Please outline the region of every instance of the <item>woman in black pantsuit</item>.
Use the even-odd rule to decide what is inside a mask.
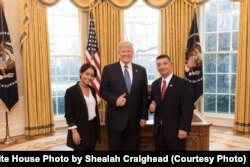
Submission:
[[[95,150],[96,142],[98,139],[100,142],[100,123],[95,89],[89,85],[94,79],[97,75],[97,72],[94,66],[90,64],[83,64],[80,69],[80,80],[74,85],[66,90],[65,99],[65,115],[66,121],[68,125],[67,146],[71,147],[75,151],[91,151]]]

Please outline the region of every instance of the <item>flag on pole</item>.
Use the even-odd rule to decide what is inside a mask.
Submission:
[[[99,90],[101,78],[100,71],[101,70],[100,65],[100,54],[97,41],[95,28],[93,15],[91,11],[90,13],[90,20],[89,24],[88,37],[86,51],[86,62],[90,64],[94,65],[97,71],[97,76],[91,84],[95,89],[98,96],[100,97]]]
[[[193,90],[194,96],[194,103],[198,102],[199,98],[202,96],[203,92],[203,80],[202,61],[202,54],[199,36],[197,22],[196,14],[195,14],[193,19],[192,24],[189,35],[187,44],[187,48],[185,56],[185,78],[190,84]]]
[[[4,12],[2,2],[0,5],[0,102],[4,107],[7,111],[11,111],[17,103],[19,98],[18,96],[18,92],[16,75],[15,62],[13,52],[13,48],[12,48],[10,36]]]

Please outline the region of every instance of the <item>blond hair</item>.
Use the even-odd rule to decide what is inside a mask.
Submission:
[[[120,49],[126,46],[130,47],[132,50],[133,51],[134,51],[133,44],[131,42],[123,41],[119,43],[118,46],[118,51],[119,53]]]

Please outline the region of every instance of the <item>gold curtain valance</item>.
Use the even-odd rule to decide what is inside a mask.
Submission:
[[[114,7],[118,9],[126,9],[133,5],[133,4],[137,2],[137,0],[108,0],[106,1]]]
[[[146,4],[154,8],[161,9],[162,9],[172,4],[175,0],[143,0]]]
[[[93,0],[70,0],[75,6],[82,10],[82,11],[87,12],[89,11],[90,7],[93,7],[97,5],[101,0],[94,0],[94,3]],[[91,6],[92,5],[94,6]]]
[[[123,10],[128,8],[138,1],[136,0],[104,0],[106,1],[112,6],[120,10]],[[78,8],[79,8],[84,11],[89,11],[89,9],[93,2],[94,6],[95,6],[102,0],[69,0]],[[146,4],[154,8],[161,9],[165,8],[172,4],[172,3],[176,1],[177,0],[143,0]],[[38,2],[44,6],[49,7],[53,6],[59,2],[61,0],[37,0]],[[210,0],[184,0],[185,2],[186,3],[192,6],[196,6],[195,5],[199,6],[209,1]],[[246,0],[232,0],[230,1],[237,2],[242,2]]]
[[[192,6],[200,6],[204,4],[210,0],[185,0],[186,3]]]
[[[38,2],[44,6],[49,7],[56,5],[60,0],[38,0]]]

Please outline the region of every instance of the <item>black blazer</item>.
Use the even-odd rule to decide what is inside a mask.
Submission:
[[[96,101],[96,114],[95,123],[96,131],[94,132],[89,131],[88,116],[88,111],[86,102],[80,87],[77,81],[77,84],[71,87],[66,90],[65,99],[65,115],[66,121],[69,126],[73,126],[76,125],[80,136],[83,142],[82,141],[79,145],[75,145],[75,144],[72,137],[72,131],[68,129],[67,142],[67,146],[68,146],[74,149],[81,147],[89,146],[90,142],[89,134],[92,133],[96,133],[97,137],[97,140],[101,141],[100,140],[100,124],[98,108],[97,106],[96,93],[93,87],[89,86],[90,89],[92,94]]]
[[[105,66],[103,70],[100,87],[100,96],[107,101],[106,112],[106,127],[112,130],[120,131],[124,130],[129,120],[130,125],[133,130],[138,130],[140,126],[140,119],[148,120],[148,115],[147,102],[148,104],[147,80],[146,71],[144,67],[137,65],[132,63],[133,79],[130,94],[128,94],[124,78],[122,69],[119,62],[113,64]],[[116,100],[121,94],[126,93],[126,102],[125,106],[121,107],[116,107]]]
[[[162,119],[164,133],[167,139],[171,140],[173,139],[177,139],[178,135],[178,130],[180,129],[184,130],[188,132],[190,131],[191,124],[193,113],[193,94],[190,87],[189,83],[185,80],[175,75],[173,75],[169,83],[162,101],[161,96],[161,86],[162,78],[157,79],[152,83],[151,100],[154,100],[156,103],[156,107],[154,119],[154,126],[153,131],[154,135],[156,135],[160,126],[160,122]]]

